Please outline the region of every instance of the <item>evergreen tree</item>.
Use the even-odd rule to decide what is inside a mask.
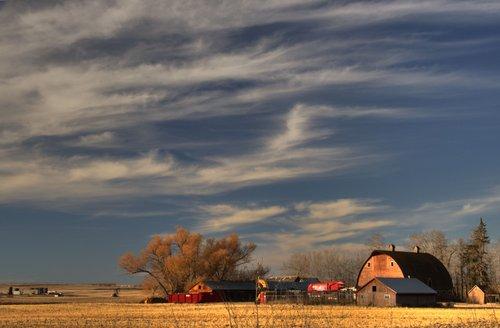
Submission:
[[[487,251],[487,246],[490,242],[487,232],[486,225],[482,218],[481,218],[478,226],[472,231],[469,243],[467,246],[466,262],[467,272],[467,282],[470,288],[471,286],[476,285],[483,287],[488,287],[490,284],[490,263]]]
[[[455,279],[454,283],[456,290],[458,297],[463,300],[468,290],[467,281],[466,276],[467,278],[467,270],[469,258],[468,253],[468,246],[466,242],[461,238],[457,241],[458,260],[458,264],[455,268],[455,275],[454,273]]]

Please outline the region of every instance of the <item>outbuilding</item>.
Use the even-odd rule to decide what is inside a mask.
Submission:
[[[432,306],[436,304],[436,298],[437,292],[416,278],[374,278],[358,290],[356,299],[358,305],[365,306],[376,306],[383,307],[406,306],[411,307],[428,306]]]
[[[437,292],[437,296],[438,300],[443,301],[451,300],[453,297],[453,283],[450,275],[443,263],[431,254],[420,252],[419,248],[415,247],[414,252],[396,251],[394,245],[390,245],[388,250],[376,250],[372,252],[370,256],[363,265],[358,275],[357,282],[357,288],[359,289],[364,286],[373,279],[378,277],[387,278],[416,278]]]
[[[308,297],[307,293],[309,284],[318,283],[321,281],[317,278],[307,277],[272,277],[268,279],[258,279],[257,284],[257,288],[258,296],[257,301],[260,303],[278,302],[291,303],[306,303]]]
[[[188,294],[202,294],[205,299],[213,301],[229,301],[234,302],[238,301],[243,302],[254,301],[256,296],[256,286],[255,282],[249,281],[201,281],[191,287]]]
[[[480,287],[477,285],[470,289],[467,295],[467,299],[468,303],[478,304],[495,303],[500,303],[500,294],[496,291],[490,288],[484,287]]]

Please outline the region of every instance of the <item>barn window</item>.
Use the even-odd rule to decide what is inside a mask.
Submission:
[[[384,298],[386,299],[390,299],[390,295],[388,294],[384,294]]]
[[[390,266],[393,267],[394,265],[394,261],[390,261]]]
[[[372,292],[376,292],[377,291],[377,287],[378,286],[374,285],[372,287]]]

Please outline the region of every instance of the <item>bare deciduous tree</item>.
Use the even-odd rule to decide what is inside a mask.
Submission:
[[[284,273],[292,275],[316,277],[322,280],[342,280],[349,286],[355,286],[359,269],[367,258],[368,252],[351,250],[347,251],[339,248],[331,248],[303,253],[298,253],[292,254],[288,260],[283,263],[282,269]]]
[[[251,256],[256,247],[253,243],[242,244],[236,233],[221,239],[205,239],[199,234],[190,232],[180,226],[174,234],[153,237],[137,257],[130,252],[123,255],[119,262],[120,267],[130,274],[146,274],[151,280],[149,284],[155,281],[164,294],[175,292],[183,292],[199,280],[204,279],[223,280],[232,279],[238,275],[240,266],[251,263]]]
[[[384,249],[386,247],[386,243],[385,239],[383,235],[379,233],[374,233],[376,234],[371,235],[369,239],[366,241],[365,245],[367,246],[372,250]]]
[[[421,251],[432,254],[437,258],[449,269],[450,269],[453,256],[457,250],[451,245],[450,245],[445,235],[442,231],[438,230],[431,230],[420,233],[411,235],[407,247],[412,250],[414,246],[420,246]]]

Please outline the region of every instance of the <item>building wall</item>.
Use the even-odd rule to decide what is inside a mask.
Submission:
[[[362,287],[371,280],[376,277],[395,278],[404,278],[403,272],[393,258],[388,255],[384,254],[380,254],[371,257],[364,265],[359,274],[357,283],[358,287]]]
[[[406,295],[397,294],[379,281],[375,279],[357,292],[357,305],[364,306],[390,307],[395,306],[408,306],[412,307],[425,306],[431,306],[436,304],[436,295],[417,294],[411,295]],[[374,286],[376,287],[376,291],[372,291]]]
[[[189,292],[190,294],[201,293],[209,293],[213,290],[202,282],[199,282],[190,289]]]
[[[399,293],[396,297],[396,302],[397,306],[408,306],[412,307],[425,306],[432,306],[436,304],[436,295],[427,295],[423,294],[413,295],[399,295]]]
[[[485,302],[485,295],[484,293],[479,287],[475,286],[469,291],[468,296],[468,301],[469,303],[480,304],[484,304]]]
[[[357,304],[361,306],[379,306],[383,307],[388,306],[396,306],[396,294],[376,279],[370,283],[357,292],[356,298],[357,300]],[[372,291],[375,285],[376,291]]]

